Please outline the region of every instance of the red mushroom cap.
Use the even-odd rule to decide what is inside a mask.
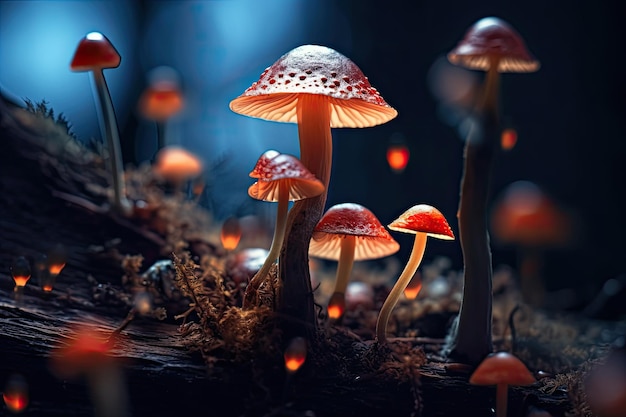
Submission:
[[[78,376],[78,375],[109,366],[113,363],[114,359],[110,354],[114,341],[109,339],[94,328],[85,325],[77,328],[73,337],[68,344],[58,348],[51,358],[51,364],[52,370],[60,376],[69,378]]]
[[[107,38],[102,34],[98,32],[91,32],[84,37],[80,42],[76,50],[70,66],[72,71],[89,71],[94,69],[115,68],[120,65],[121,57]]]
[[[494,207],[491,218],[491,224],[494,237],[502,243],[513,243],[528,246],[561,246],[566,244],[571,237],[570,227],[568,214],[562,210],[535,184],[527,181],[517,181],[508,186]]]
[[[309,249],[309,254],[316,257],[334,260],[339,260],[341,251],[341,240],[349,235],[357,237],[354,255],[354,261],[380,258],[391,255],[399,250],[399,245],[370,210],[358,204],[350,203],[343,203],[331,207],[324,215],[314,230]]]
[[[513,355],[507,352],[499,352],[497,353],[488,355],[476,369],[470,378],[469,383],[477,385],[491,385],[504,384],[520,386],[533,384],[536,380],[535,378],[522,361]]]
[[[297,123],[296,105],[300,94],[315,94],[327,96],[331,106],[331,127],[369,127],[384,123],[392,119],[397,115],[397,111],[388,105],[376,89],[370,85],[369,80],[351,60],[333,49],[317,45],[303,45],[288,52],[262,73],[258,81],[254,82],[242,95],[231,101],[230,108],[235,112],[253,117],[275,121]]]
[[[255,166],[249,175],[252,178],[262,178],[265,174],[266,167],[269,163],[271,159],[272,159],[280,154],[277,150],[268,150],[262,154],[259,158]]]
[[[455,237],[448,223],[442,213],[431,205],[421,204],[412,207],[406,211],[399,217],[387,226],[392,230],[407,233],[426,233],[428,236],[446,240],[453,240]]]
[[[147,87],[142,94],[139,101],[139,110],[144,117],[152,120],[163,121],[180,112],[184,105],[183,96],[177,85],[169,82],[158,82],[153,85]]]
[[[324,185],[294,156],[286,154],[279,154],[269,159],[267,157],[268,151],[259,158],[259,161],[249,176],[258,178],[258,181],[248,188],[248,194],[253,198],[260,200],[275,202],[279,200],[279,196],[280,182],[286,181],[288,185],[290,201],[295,201],[320,195],[325,189]]]
[[[480,20],[473,25],[454,49],[448,54],[448,58],[451,63],[471,69],[488,70],[493,59],[497,59],[499,72],[532,72],[539,69],[540,63],[528,51],[522,38],[509,24],[496,17],[488,17]]]

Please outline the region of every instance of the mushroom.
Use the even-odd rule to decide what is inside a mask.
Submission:
[[[396,253],[399,249],[399,245],[370,210],[358,204],[352,203],[344,203],[332,206],[324,215],[314,230],[310,245],[309,252],[311,256],[338,261],[334,291],[329,301],[328,314],[331,319],[340,319],[345,309],[345,294],[352,266],[354,261],[376,259]]]
[[[168,67],[157,67],[151,71],[149,83],[147,87],[140,96],[138,106],[140,114],[144,117],[155,122],[157,127],[158,150],[166,146],[165,127],[166,121],[181,111],[184,106],[183,96],[178,81],[176,71]]]
[[[121,59],[118,53],[108,39],[102,34],[98,32],[90,32],[80,41],[70,65],[71,70],[77,72],[92,71],[99,101],[103,124],[102,128],[103,134],[106,138],[109,155],[109,167],[111,171],[113,186],[113,207],[118,213],[126,215],[131,213],[132,205],[126,198],[119,133],[113,106],[108,88],[103,73],[103,69],[110,68],[117,68],[120,64]]]
[[[182,189],[185,182],[200,175],[203,170],[203,162],[195,155],[182,147],[170,145],[165,147],[158,151],[155,158],[154,171],[157,175],[174,185],[175,190],[179,193]]]
[[[464,164],[458,212],[459,235],[464,261],[464,276],[463,297],[459,313],[452,327],[443,353],[458,360],[476,364],[492,351],[492,300],[491,281],[493,275],[486,216],[490,184],[490,176],[494,155],[499,145],[500,132],[497,109],[500,72],[525,72],[536,71],[540,65],[527,50],[521,37],[509,24],[495,17],[488,17],[480,20],[469,29],[464,38],[448,55],[448,60],[454,64],[487,72],[480,100],[475,111],[477,117],[465,141]]]
[[[223,248],[227,251],[232,251],[236,249],[241,239],[242,233],[241,226],[239,220],[237,216],[229,216],[223,223],[220,232],[220,238]]]
[[[318,196],[325,190],[324,186],[296,157],[286,154],[279,154],[271,149],[263,154],[250,174],[250,177],[259,179],[248,188],[248,194],[253,198],[264,201],[277,202],[278,206],[276,217],[275,229],[268,255],[263,265],[251,280],[245,292],[243,304],[244,308],[248,307],[256,300],[256,293],[278,256],[284,240],[289,201],[297,201]]]
[[[470,384],[479,385],[496,385],[496,417],[506,417],[507,413],[507,391],[509,385],[520,386],[530,385],[536,382],[535,378],[522,361],[513,355],[507,352],[497,352],[489,355],[481,362],[469,379]]]
[[[415,234],[413,248],[408,261],[405,267],[382,306],[376,325],[376,336],[378,343],[385,344],[387,324],[392,311],[407,286],[416,272],[424,255],[427,237],[432,237],[445,240],[454,240],[454,235],[448,223],[442,213],[434,207],[424,204],[420,204],[412,207],[391,223],[388,228],[395,231]]]
[[[127,396],[124,389],[123,376],[117,360],[110,354],[115,338],[104,338],[93,326],[82,325],[73,330],[73,334],[67,344],[61,345],[54,350],[50,359],[50,368],[57,377],[65,379],[74,379],[82,377],[86,378],[90,389],[96,417],[123,417],[128,416]]]
[[[303,45],[288,52],[262,73],[259,80],[255,82],[240,96],[231,101],[230,107],[234,112],[253,117],[282,122],[297,123],[300,143],[300,160],[322,183],[327,190],[329,184],[332,158],[332,144],[331,127],[369,127],[384,123],[396,117],[397,111],[389,106],[363,73],[350,59],[328,47],[316,45]],[[284,315],[291,318],[285,324],[300,322],[316,324],[308,262],[308,246],[314,228],[323,214],[326,198],[326,190],[320,196],[295,203],[289,215],[283,251],[289,255],[282,257],[280,272],[282,287],[279,308]],[[300,332],[299,328],[292,328],[296,334]]]
[[[494,206],[491,216],[491,229],[496,240],[502,243],[515,244],[518,248],[520,283],[523,300],[531,306],[538,307],[542,306],[545,293],[545,286],[541,277],[542,251],[550,247],[562,247],[566,245],[571,237],[570,219],[567,213],[562,210],[535,184],[528,181],[517,181],[506,187]]]

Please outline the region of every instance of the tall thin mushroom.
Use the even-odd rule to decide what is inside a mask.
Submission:
[[[320,195],[325,189],[322,183],[294,156],[286,154],[278,154],[274,151],[268,151],[260,157],[250,176],[259,180],[248,188],[248,194],[253,198],[260,200],[278,203],[275,228],[273,238],[268,255],[263,265],[250,281],[244,294],[243,307],[247,308],[254,304],[257,291],[269,272],[271,267],[277,259],[282,246],[285,232],[289,201],[298,201]]]
[[[300,143],[300,160],[322,183],[327,190],[329,184],[332,158],[332,142],[331,127],[370,127],[387,122],[397,116],[397,111],[389,106],[363,73],[350,59],[328,47],[316,45],[303,45],[288,52],[262,73],[258,81],[254,82],[242,95],[230,102],[231,111],[252,117],[281,122],[297,123]],[[320,196],[295,203],[289,214],[283,252],[287,255],[280,258],[281,296],[278,304],[281,315],[290,319],[284,322],[283,331],[287,332],[287,338],[305,335],[311,336],[310,329],[315,327],[316,323],[308,262],[309,242],[314,228],[323,214],[327,192],[323,192]],[[303,323],[309,325],[303,333],[302,327]]]
[[[80,41],[70,65],[70,69],[75,72],[92,71],[100,107],[103,133],[106,138],[109,155],[109,165],[111,173],[113,186],[113,207],[118,213],[128,215],[132,210],[132,205],[126,198],[119,133],[113,106],[110,95],[103,72],[107,68],[116,68],[120,65],[121,57],[107,38],[99,32],[90,32]]]
[[[383,304],[377,320],[376,329],[376,336],[377,342],[383,344],[387,342],[386,335],[387,324],[392,311],[403,292],[415,274],[422,260],[425,251],[427,236],[445,240],[454,240],[454,235],[447,221],[440,211],[429,205],[421,204],[412,207],[391,223],[388,228],[395,231],[415,234],[414,242],[412,251],[405,267]]]
[[[459,314],[450,332],[444,353],[453,358],[473,364],[477,364],[492,351],[491,329],[492,313],[492,269],[487,222],[487,208],[493,159],[499,143],[498,99],[500,72],[529,72],[538,70],[539,64],[527,50],[522,38],[509,24],[495,17],[488,17],[478,21],[469,29],[464,38],[448,55],[448,60],[453,64],[487,72],[481,97],[475,111],[476,121],[466,140],[464,152],[465,159],[458,213],[459,235],[464,261],[464,275],[463,298]]]

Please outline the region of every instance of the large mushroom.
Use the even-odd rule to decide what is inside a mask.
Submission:
[[[254,82],[242,95],[231,101],[230,107],[234,112],[253,117],[280,122],[297,123],[300,143],[300,160],[322,183],[327,191],[330,178],[332,155],[331,127],[369,127],[387,122],[397,116],[397,111],[389,106],[363,73],[350,59],[328,47],[316,45],[303,45],[288,52],[262,73],[258,81]],[[280,257],[280,272],[282,287],[278,310],[291,319],[285,322],[286,327],[291,323],[306,323],[315,326],[315,317],[308,265],[308,246],[314,228],[323,214],[326,198],[325,191],[320,196],[295,203],[289,215],[283,251],[288,255]],[[301,335],[302,329],[294,327],[292,337]]]
[[[111,43],[101,32],[90,32],[80,41],[70,65],[71,70],[77,72],[92,71],[99,101],[103,124],[102,128],[103,134],[106,138],[109,155],[109,165],[112,177],[113,187],[113,207],[120,214],[130,214],[132,206],[126,197],[123,172],[121,148],[117,123],[110,95],[103,72],[107,68],[116,68],[120,65],[121,57]]]
[[[335,287],[329,302],[328,314],[331,319],[340,319],[345,309],[345,295],[354,261],[376,259],[396,253],[399,249],[399,245],[370,210],[358,204],[352,203],[343,203],[331,207],[324,215],[314,230],[309,250],[311,256],[338,261],[336,276]]]
[[[492,267],[486,216],[490,184],[490,176],[494,155],[499,145],[500,130],[497,110],[500,72],[529,72],[538,70],[539,64],[527,50],[521,37],[509,24],[495,17],[488,17],[478,21],[469,29],[464,38],[448,55],[448,60],[453,64],[487,72],[480,99],[475,110],[475,121],[466,139],[464,153],[464,165],[458,213],[459,235],[464,261],[464,275],[463,298],[459,314],[451,330],[444,353],[458,360],[476,364],[492,351],[491,327],[492,315]]]
[[[253,198],[264,201],[277,202],[278,206],[276,217],[275,229],[269,253],[263,265],[251,280],[245,292],[243,304],[244,308],[248,307],[255,299],[257,290],[269,272],[271,267],[278,257],[284,240],[289,201],[297,201],[320,195],[325,189],[322,183],[294,156],[286,154],[278,154],[274,151],[268,151],[260,157],[250,176],[259,180],[248,188],[248,194]]]
[[[420,204],[410,208],[388,226],[392,230],[405,233],[415,234],[413,248],[406,266],[387,297],[379,314],[376,327],[376,336],[378,343],[386,344],[386,330],[388,321],[392,311],[420,265],[425,251],[427,236],[445,240],[454,240],[454,235],[447,221],[440,211],[430,205]]]

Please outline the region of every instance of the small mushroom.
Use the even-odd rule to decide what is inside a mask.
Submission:
[[[496,385],[496,417],[506,417],[507,413],[508,385],[523,386],[530,385],[536,382],[535,378],[522,361],[513,355],[507,352],[499,352],[488,355],[479,365],[469,379],[470,384],[479,385]]]
[[[109,161],[113,184],[114,199],[113,206],[118,213],[126,215],[132,213],[132,206],[126,197],[123,172],[121,148],[117,123],[110,95],[103,72],[107,68],[117,68],[120,64],[121,59],[118,53],[108,39],[102,34],[98,32],[90,32],[80,41],[70,65],[71,70],[77,72],[92,71],[97,92],[104,125],[102,126],[103,134],[106,138],[109,155]]]
[[[157,67],[150,72],[148,85],[139,98],[138,108],[141,115],[145,118],[156,122],[158,141],[158,150],[167,145],[165,131],[166,125],[166,121],[180,112],[184,106],[184,98],[178,80],[178,76],[174,69],[167,67]]]
[[[231,101],[230,107],[234,112],[253,117],[280,122],[297,123],[300,145],[300,160],[322,183],[327,190],[329,184],[332,159],[332,141],[331,128],[348,127],[368,127],[382,124],[396,117],[397,111],[389,106],[363,73],[350,59],[333,49],[318,45],[303,45],[289,51],[263,72],[258,81],[254,82],[243,94]],[[289,255],[281,257],[280,275],[282,284],[279,310],[295,322],[315,323],[315,316],[308,264],[308,246],[313,230],[323,214],[326,198],[326,190],[320,196],[295,203],[289,215],[283,251]]]
[[[271,267],[278,257],[282,246],[285,233],[289,201],[296,201],[317,196],[324,192],[324,186],[298,159],[293,156],[285,154],[279,154],[275,151],[271,150],[264,153],[259,159],[250,176],[258,179],[248,190],[248,194],[253,198],[260,200],[278,203],[275,228],[274,234],[268,255],[263,265],[251,280],[245,292],[243,304],[244,308],[248,307],[255,299],[257,290],[269,272]]]
[[[123,375],[117,360],[110,354],[115,338],[108,339],[93,327],[85,324],[75,328],[67,344],[61,345],[53,351],[50,360],[50,366],[53,373],[60,378],[67,379],[86,378],[90,389],[96,417],[123,417],[128,416],[128,401],[124,386]]]
[[[352,203],[343,203],[331,207],[324,215],[316,227],[311,240],[309,252],[311,256],[338,261],[335,285],[329,304],[328,312],[331,319],[340,319],[345,309],[345,295],[352,266],[354,261],[376,259],[396,253],[399,249],[399,245],[370,210],[358,204]]]
[[[445,240],[454,240],[454,235],[448,223],[442,213],[431,205],[421,204],[412,207],[391,223],[387,228],[396,231],[415,234],[413,248],[406,266],[384,302],[378,317],[376,328],[376,336],[378,343],[385,344],[387,324],[392,311],[407,286],[416,272],[424,255],[427,237],[432,237]]]
[[[156,155],[154,167],[154,173],[164,179],[173,185],[177,193],[181,193],[185,182],[190,180],[200,175],[203,170],[203,164],[199,157],[182,147],[170,145],[160,149]]]

